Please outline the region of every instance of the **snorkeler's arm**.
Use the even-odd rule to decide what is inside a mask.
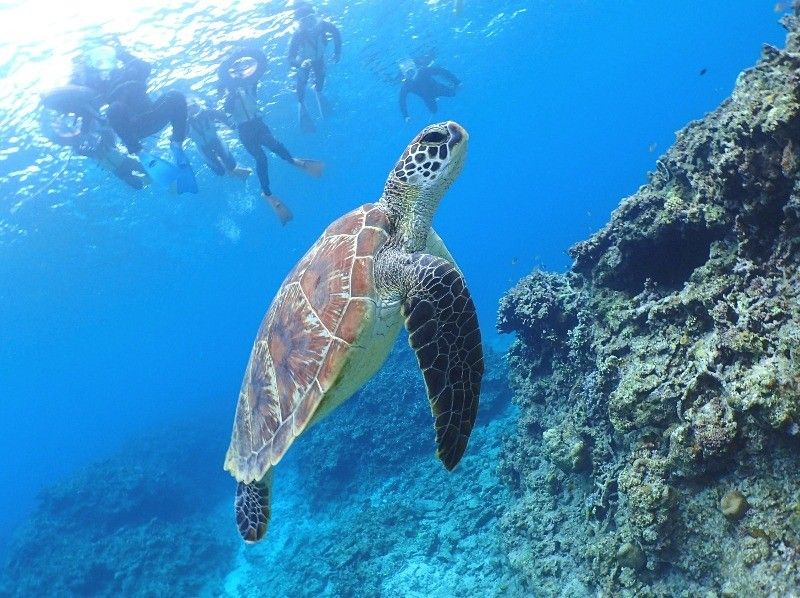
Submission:
[[[324,21],[322,24],[322,33],[330,36],[334,43],[334,52],[333,59],[336,63],[341,58],[341,45],[342,47],[341,33],[337,27],[328,21]]]
[[[296,30],[292,37],[289,48],[288,59],[290,66],[300,68],[300,61],[301,33]]]
[[[461,82],[459,78],[450,71],[442,67],[435,66],[429,67],[428,72],[431,75],[439,75],[447,79],[454,85],[458,86]]]

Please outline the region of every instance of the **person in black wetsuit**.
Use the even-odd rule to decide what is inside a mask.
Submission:
[[[403,77],[399,96],[400,112],[407,123],[410,119],[407,107],[407,96],[411,93],[418,95],[424,102],[430,113],[436,113],[438,109],[437,98],[442,97],[454,97],[457,89],[461,82],[454,74],[447,69],[411,59],[405,59],[399,64]]]
[[[218,70],[219,80],[225,95],[224,109],[237,129],[240,141],[244,147],[256,160],[256,170],[263,196],[284,226],[293,218],[291,211],[279,198],[272,194],[269,177],[267,156],[263,148],[266,147],[288,163],[301,169],[309,175],[320,176],[325,164],[319,161],[294,158],[286,147],[273,136],[269,128],[263,120],[258,104],[257,93],[259,80],[266,70],[267,60],[263,52],[257,49],[242,49],[235,52],[222,63]]]
[[[81,114],[55,112],[46,108],[41,111],[40,125],[43,134],[54,143],[70,147],[78,155],[88,157],[96,162],[100,167],[114,175],[134,189],[141,189],[150,181],[138,160],[124,154],[117,149],[115,136],[110,127],[99,118],[85,112]]]
[[[167,124],[171,124],[171,142],[181,147],[186,137],[187,127],[187,111],[185,95],[173,89],[152,101],[147,92],[147,83],[152,67],[148,62],[134,56],[118,44],[113,48],[115,61],[103,55],[110,48],[104,47],[93,50],[98,56],[93,60],[90,52],[89,59],[80,64],[73,74],[71,83],[91,88],[97,92],[99,105],[108,104],[107,115],[108,121],[130,153],[137,154],[142,150],[141,140],[162,130]]]
[[[289,64],[297,69],[296,92],[298,101],[299,121],[302,129],[312,133],[315,127],[305,104],[305,94],[309,78],[312,71],[314,75],[314,88],[321,115],[325,118],[329,117],[330,110],[329,105],[323,94],[326,73],[325,58],[325,47],[331,39],[334,43],[333,62],[338,63],[341,57],[341,35],[337,27],[328,21],[317,18],[311,5],[306,2],[296,3],[294,16],[297,23],[297,28],[291,39],[288,56]]]
[[[250,175],[252,170],[238,166],[236,160],[225,143],[219,137],[216,127],[216,122],[229,125],[230,121],[227,115],[221,111],[205,107],[199,98],[189,96],[187,100],[188,112],[188,135],[195,143],[206,163],[216,175],[222,176],[226,174],[243,179]]]

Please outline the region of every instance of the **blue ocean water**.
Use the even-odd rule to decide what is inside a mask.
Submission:
[[[464,0],[458,14],[449,0],[319,1],[318,11],[339,25],[344,39],[341,63],[330,66],[327,89],[336,112],[313,136],[299,132],[286,52],[293,25],[283,2],[136,2],[55,5],[42,1],[0,3],[0,294],[0,548],[34,505],[36,493],[53,481],[112,452],[131,437],[177,419],[190,421],[200,413],[220,413],[220,467],[239,383],[258,323],[283,276],[330,221],[357,205],[377,199],[388,171],[413,135],[428,122],[453,118],[470,131],[470,152],[465,169],[441,205],[434,224],[468,278],[488,345],[504,345],[493,331],[497,300],[518,278],[538,266],[561,270],[570,263],[565,249],[602,225],[620,198],[635,191],[680,126],[714,108],[729,93],[738,72],[755,61],[761,44],[783,41],[773,2],[711,1],[583,2]],[[50,144],[36,131],[39,93],[67,81],[71,59],[112,33],[132,52],[154,63],[153,91],[176,89],[216,97],[215,67],[226,53],[241,43],[259,43],[271,60],[260,94],[270,128],[297,155],[327,161],[323,179],[309,179],[271,158],[273,190],[292,207],[296,219],[283,229],[259,198],[257,182],[214,177],[190,147],[202,193],[176,196],[152,187],[136,193],[84,160]],[[396,62],[412,53],[434,51],[436,63],[455,71],[464,83],[455,99],[444,98],[435,117],[412,98],[410,123],[404,124],[397,107]],[[247,166],[250,158],[234,144],[236,156]],[[166,155],[166,136],[157,147]]]

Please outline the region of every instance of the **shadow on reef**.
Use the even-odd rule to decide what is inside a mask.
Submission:
[[[221,438],[210,417],[199,417],[190,424],[179,424],[131,442],[121,452],[45,489],[40,495],[38,508],[16,535],[0,588],[0,595],[38,596],[65,595],[96,596],[141,595],[165,596],[219,594],[223,577],[234,561],[237,539],[220,528],[219,518],[211,518],[210,509],[230,492],[229,480],[219,466],[226,438]]]
[[[645,185],[621,203],[604,229],[570,249],[575,264],[567,274],[536,272],[520,281],[501,302],[497,328],[518,334],[509,356],[511,381],[521,413],[517,435],[506,444],[500,469],[517,498],[503,519],[505,543],[513,565],[537,595],[688,596],[785,596],[800,588],[800,228],[800,28],[797,17],[786,17],[787,49],[765,47],[758,65],[740,74],[732,96],[711,113],[682,130]]]

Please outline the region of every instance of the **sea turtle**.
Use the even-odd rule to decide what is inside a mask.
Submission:
[[[455,121],[427,126],[413,139],[388,176],[382,197],[375,203],[363,205],[333,222],[286,277],[262,322],[250,356],[239,395],[232,434],[224,466],[238,482],[235,501],[236,524],[245,542],[257,542],[265,535],[270,516],[272,470],[297,436],[351,396],[381,368],[404,321],[423,376],[435,421],[437,455],[449,471],[462,459],[475,420],[484,365],[480,333],[474,305],[461,273],[437,234],[431,228],[433,214],[448,187],[461,171],[466,154],[468,135]]]

